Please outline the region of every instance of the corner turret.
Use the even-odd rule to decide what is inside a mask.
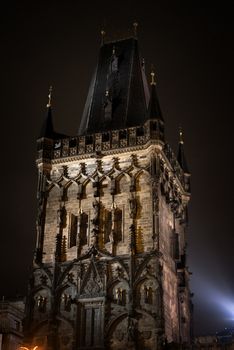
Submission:
[[[152,69],[151,74],[151,81],[150,86],[151,84],[151,90],[149,103],[147,115],[147,119],[157,120],[156,128],[158,133],[158,138],[162,141],[166,140],[165,139],[164,130],[164,119],[161,110],[157,95],[156,88],[155,73]]]

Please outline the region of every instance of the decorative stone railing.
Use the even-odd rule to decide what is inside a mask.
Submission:
[[[114,150],[134,147],[143,146],[150,141],[160,143],[167,158],[174,172],[177,176],[182,184],[184,185],[184,173],[179,164],[171,148],[164,140],[164,133],[161,124],[156,120],[148,120],[143,126],[126,128],[127,129],[114,130],[88,135],[69,137],[53,140],[48,139],[47,142],[43,139],[38,139],[38,160],[42,161],[60,160],[58,159],[73,157],[83,155],[99,154]]]
[[[129,147],[142,145],[146,144],[150,140],[156,140],[163,141],[163,133],[159,131],[158,125],[158,121],[147,121],[143,126],[139,127],[135,127],[92,134],[92,135],[79,136],[55,140],[53,150],[52,159],[56,159],[78,155],[95,153],[104,151],[113,150]]]

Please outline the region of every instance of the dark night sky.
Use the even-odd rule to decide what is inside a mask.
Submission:
[[[35,165],[36,141],[45,113],[49,84],[54,86],[53,107],[54,122],[57,131],[76,135],[91,76],[95,66],[100,42],[100,29],[104,21],[109,38],[113,39],[129,35],[134,18],[139,21],[139,40],[142,54],[145,58],[148,72],[152,62],[156,68],[158,84],[158,94],[166,123],[167,139],[175,149],[179,124],[184,128],[186,153],[192,176],[192,195],[190,209],[189,244],[188,251],[189,265],[192,272],[191,288],[194,293],[195,315],[195,330],[197,334],[213,332],[225,326],[234,326],[234,267],[233,202],[233,158],[234,62],[234,2],[224,2],[219,6],[203,4],[198,1],[145,1],[138,5],[133,1],[91,1],[83,2],[67,0],[62,2],[56,1],[9,2],[9,6],[1,9],[1,125],[1,212],[0,255],[0,295],[25,294],[35,241],[36,191],[37,174]]]

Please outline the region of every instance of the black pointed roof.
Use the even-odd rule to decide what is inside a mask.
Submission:
[[[47,106],[47,112],[44,120],[42,126],[41,131],[39,137],[40,138],[44,137],[49,138],[53,138],[54,134],[54,130],[52,116],[52,110],[50,105],[48,108]]]
[[[184,144],[182,140],[180,140],[179,145],[177,159],[181,167],[184,172],[184,173],[189,174],[190,174],[185,156],[184,148]]]
[[[149,96],[148,87],[138,48],[138,42],[136,38],[129,38],[122,40],[104,44],[100,49],[98,64],[91,82],[79,130],[79,134],[98,132],[113,129],[119,129],[143,124],[147,116],[147,108],[149,100]]]
[[[65,137],[65,135],[55,132],[53,124],[52,112],[52,108],[50,104],[48,107],[47,105],[47,112],[43,122],[41,130],[38,138],[47,138],[52,139],[61,138]]]
[[[149,119],[158,119],[164,122],[164,119],[161,110],[157,95],[156,89],[156,85],[155,83],[151,83],[151,92],[147,115]]]

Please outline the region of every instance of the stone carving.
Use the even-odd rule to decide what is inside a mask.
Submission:
[[[67,274],[67,281],[73,284],[74,282],[74,273],[70,272]]]
[[[135,219],[137,212],[137,201],[133,194],[132,194],[130,198],[129,199],[129,207],[130,217],[133,219]]]
[[[81,174],[86,175],[86,164],[82,162],[81,164],[80,162],[80,170]]]
[[[60,206],[58,210],[57,211],[57,227],[60,228],[64,227],[65,225],[66,214],[66,210],[64,206]]]
[[[91,296],[97,296],[101,290],[101,284],[99,280],[98,282],[98,278],[95,274],[93,270],[91,270],[89,277],[83,289],[83,293],[81,294],[85,294]]]
[[[58,233],[56,236],[56,243],[55,256],[55,260],[58,262],[62,261],[61,260],[62,252],[62,237],[61,233]]]
[[[46,275],[42,275],[40,276],[41,284],[46,285],[47,285],[48,281],[48,277]]]
[[[138,166],[138,159],[136,154],[132,154],[131,157],[131,164],[134,166]]]
[[[115,276],[119,279],[122,279],[124,277],[124,273],[122,268],[118,265],[115,270],[114,275]]]
[[[90,279],[87,283],[87,284],[84,290],[86,294],[91,295],[95,295],[99,293],[100,289],[100,288],[96,281],[92,279]]]
[[[135,245],[136,247],[135,240],[135,226],[133,223],[129,228],[129,233],[130,235],[129,240],[129,244],[131,252],[134,252],[135,250]]]
[[[93,203],[93,211],[94,215],[92,221],[92,223],[93,227],[91,233],[91,245],[97,245],[98,234],[99,230],[99,220],[100,208],[100,204],[95,198],[95,201]]]
[[[98,224],[99,214],[100,205],[98,201],[95,199],[95,201],[93,203],[94,215],[93,220],[93,224],[96,224],[94,225]]]

